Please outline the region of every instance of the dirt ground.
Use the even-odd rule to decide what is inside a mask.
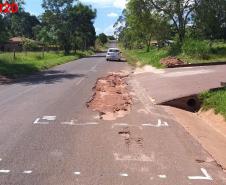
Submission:
[[[168,57],[166,58],[161,59],[160,63],[165,66],[168,67],[173,67],[179,65],[183,65],[186,63],[181,60],[175,57]]]
[[[98,111],[100,115],[100,119],[107,120],[115,120],[119,117],[123,117],[130,112],[132,104],[132,99],[129,93],[129,91],[127,87],[126,79],[128,76],[128,74],[118,73],[112,73],[105,77],[99,78],[96,83],[95,87],[93,88],[94,94],[90,102],[87,103],[87,107],[93,110],[94,111]]]

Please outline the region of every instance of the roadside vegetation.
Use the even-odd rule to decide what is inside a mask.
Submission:
[[[17,0],[19,7],[19,12],[15,14],[0,14],[0,76],[6,76],[9,78],[14,78],[32,73],[74,60],[94,53],[94,51],[104,51],[106,48],[106,44],[110,38],[103,33],[97,36],[94,27],[94,21],[96,17],[96,10],[89,6],[75,0],[42,0],[43,13],[37,17],[25,11],[24,6],[26,2],[23,0]],[[9,3],[15,2],[10,0]]]
[[[200,96],[200,98],[203,104],[203,109],[206,110],[214,109],[216,114],[220,114],[224,116],[226,120],[226,88],[222,88],[224,89],[220,89],[203,93]]]
[[[128,3],[126,8],[115,24],[116,32],[120,42],[121,47],[124,48],[124,56],[130,56],[127,61],[139,61],[139,64],[149,64],[155,67],[165,67],[159,63],[161,59],[166,57],[173,56],[182,60],[185,64],[190,63],[226,62],[226,2],[223,0],[210,1],[204,0],[193,1],[193,0],[184,1],[166,0],[150,0],[146,1],[142,0],[130,0]],[[208,13],[204,11],[208,9]]]
[[[46,52],[44,58],[43,57],[43,53],[41,52],[21,52],[16,54],[15,60],[12,52],[8,52],[1,54],[0,55],[0,74],[5,76],[9,78],[15,78],[30,74],[34,72],[38,72],[52,67],[58,65],[75,60],[79,58],[93,54],[94,53],[90,50],[82,52],[83,51],[78,51],[74,54],[66,55],[65,56],[63,52],[58,53],[54,52]]]

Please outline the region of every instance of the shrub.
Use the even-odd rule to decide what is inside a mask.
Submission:
[[[186,39],[182,47],[182,50],[183,54],[195,57],[198,57],[204,59],[209,59],[209,54],[211,53],[211,49],[210,44],[206,41],[197,40],[191,39]]]

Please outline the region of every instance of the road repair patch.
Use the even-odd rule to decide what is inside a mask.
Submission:
[[[94,94],[90,102],[87,103],[87,107],[93,110],[94,111],[98,111],[100,116],[100,119],[107,120],[115,120],[120,117],[123,117],[129,113],[131,109],[132,103],[132,98],[127,87],[128,85],[125,80],[128,75],[129,74],[117,73],[113,73],[109,75],[98,79],[94,88],[93,87],[94,93]]]

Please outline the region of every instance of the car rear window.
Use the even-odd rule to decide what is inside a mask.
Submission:
[[[119,52],[119,50],[111,49],[110,48],[109,52]]]

